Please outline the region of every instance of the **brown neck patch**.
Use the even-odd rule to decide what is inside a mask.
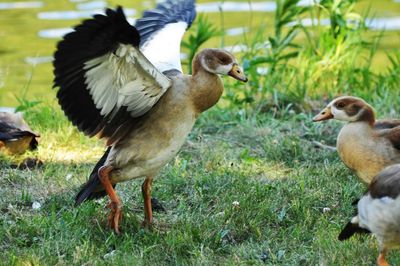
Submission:
[[[199,71],[199,70],[203,69],[202,64],[201,66],[200,54],[197,54],[194,58],[192,62],[192,75],[195,76]]]
[[[361,112],[359,116],[358,121],[363,121],[367,122],[372,126],[374,125],[375,121],[375,116],[372,107],[368,106],[364,106],[360,112]]]
[[[193,72],[191,90],[191,97],[196,110],[200,113],[208,109],[217,103],[222,94],[223,90],[223,84],[221,80],[217,74],[210,73],[202,66],[201,61],[201,54],[198,54],[193,61]]]

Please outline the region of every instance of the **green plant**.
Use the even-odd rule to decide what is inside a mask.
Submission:
[[[362,24],[362,17],[358,13],[354,12],[355,4],[360,0],[321,0],[317,6],[317,8],[319,7],[328,13],[330,22],[330,30],[335,39],[343,32],[358,26]],[[348,23],[351,21],[353,23]],[[320,14],[320,12],[317,13]]]
[[[182,41],[182,46],[189,50],[188,59],[188,65],[189,73],[192,74],[192,62],[195,55],[198,50],[201,46],[203,44],[207,41],[213,37],[221,35],[220,31],[203,15],[199,15],[196,20],[196,22],[189,36],[187,41]]]
[[[247,68],[251,67],[255,67],[262,64],[269,64],[269,73],[274,73],[278,64],[287,62],[289,59],[294,58],[298,55],[300,46],[293,41],[298,34],[301,26],[297,21],[300,15],[307,11],[309,8],[297,6],[301,0],[277,0],[276,3],[277,6],[275,14],[274,27],[274,35],[267,38],[269,42],[264,54],[251,59],[246,64]]]
[[[16,95],[16,98],[19,104],[15,109],[15,112],[24,112],[32,108],[41,103],[41,101],[32,101],[22,97],[17,97]]]
[[[298,57],[302,47],[295,41],[302,29],[305,30],[299,21],[300,17],[309,9],[298,5],[301,0],[277,0],[274,21],[273,35],[268,37],[265,34],[266,25],[260,25],[259,29],[250,40],[248,45],[249,49],[244,53],[244,70],[249,76],[250,90],[246,90],[240,94],[233,91],[228,92],[228,97],[236,103],[234,104],[248,103],[253,104],[256,110],[262,110],[266,106],[270,107],[280,105],[280,95],[281,87],[285,87],[286,83],[292,84],[297,77],[298,70],[290,66],[288,62]]]
[[[41,101],[29,100],[28,100],[26,95],[31,83],[34,71],[33,72],[33,67],[31,73],[30,71],[29,79],[23,89],[23,92],[21,97],[15,95],[16,100],[18,101],[18,105],[15,110],[15,112],[24,112],[28,110],[41,103]]]
[[[341,94],[352,94],[362,97],[371,102],[376,101],[380,97],[397,102],[393,88],[397,88],[400,83],[398,55],[389,55],[390,65],[388,70],[377,73],[374,69],[375,57],[381,43],[384,32],[373,33],[366,27],[365,22],[368,18],[368,12],[361,15],[355,11],[355,5],[357,1],[331,0],[324,0],[308,8],[298,7],[298,1],[277,0],[277,9],[275,15],[273,36],[266,37],[265,25],[261,25],[248,44],[249,48],[243,55],[245,72],[250,76],[248,90],[234,89],[228,90],[226,99],[232,103],[232,108],[239,106],[255,113],[264,112],[282,113],[307,111],[315,107],[313,99],[321,99],[322,96],[328,99]],[[306,16],[310,16],[310,25],[306,27],[302,25]]]

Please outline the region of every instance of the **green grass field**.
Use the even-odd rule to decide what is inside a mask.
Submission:
[[[329,145],[333,143],[339,124],[316,125],[310,122],[310,116],[302,114],[275,119],[270,115],[259,116],[260,121],[227,122],[211,118],[227,111],[217,108],[202,118],[180,153],[160,174],[154,185],[153,195],[165,205],[166,213],[155,213],[156,229],[151,232],[140,227],[143,218],[140,181],[132,181],[118,186],[118,192],[123,199],[125,215],[121,227],[123,231],[121,236],[117,236],[106,228],[107,211],[104,207],[106,200],[87,203],[78,208],[73,208],[73,198],[79,186],[86,178],[103,149],[100,143],[88,140],[68,125],[60,114],[51,118],[60,122],[42,122],[43,110],[31,113],[29,119],[42,134],[41,144],[37,156],[45,162],[43,168],[29,172],[2,167],[0,184],[2,195],[0,202],[2,219],[0,228],[2,261],[7,265],[102,264],[158,264],[225,264],[314,265],[372,265],[377,254],[377,245],[371,237],[355,238],[345,243],[338,242],[337,236],[342,226],[353,213],[351,202],[363,192],[364,188],[352,173],[343,166],[334,152],[319,149],[312,144],[312,140],[325,140]],[[32,210],[32,202],[42,203],[42,209]],[[400,262],[400,256],[391,256],[390,261],[395,264]],[[46,117],[49,121],[52,113],[47,113]],[[234,205],[235,200],[239,202],[239,206]]]
[[[330,40],[324,28],[315,37],[315,49],[301,48],[298,56],[277,64],[276,71],[263,76],[257,74],[250,60],[265,54],[258,50],[238,55],[241,62],[249,62],[248,73],[252,80],[246,85],[224,78],[226,90],[223,98],[216,107],[202,115],[178,156],[165,167],[154,182],[153,195],[164,205],[166,212],[155,212],[156,227],[151,231],[142,228],[143,206],[139,179],[118,185],[118,192],[124,203],[124,215],[121,227],[122,233],[119,237],[106,227],[107,214],[106,199],[83,204],[78,209],[73,206],[76,193],[105,149],[103,141],[86,138],[69,123],[56,103],[55,90],[51,89],[53,76],[51,63],[40,64],[33,67],[23,61],[26,56],[48,56],[54,52],[56,41],[37,38],[37,31],[46,28],[69,27],[79,21],[37,21],[36,12],[46,10],[68,10],[75,6],[68,1],[45,1],[46,5],[38,10],[16,10],[0,11],[0,106],[20,106],[16,96],[25,101],[22,105],[26,107],[32,101],[40,101],[39,105],[26,109],[25,116],[32,128],[41,134],[39,150],[19,157],[0,156],[0,265],[319,265],[374,265],[378,253],[377,244],[373,237],[356,237],[346,242],[338,242],[337,236],[354,211],[351,203],[365,191],[365,187],[350,170],[345,167],[335,152],[314,146],[313,140],[334,146],[338,131],[342,125],[333,121],[321,124],[312,123],[311,119],[316,110],[333,96],[348,93],[364,97],[375,106],[379,117],[398,117],[399,105],[397,86],[400,82],[400,68],[395,60],[391,62],[385,54],[397,52],[398,32],[386,32],[380,41],[376,52],[372,53],[373,47],[360,48],[364,40],[371,41],[378,32],[362,31],[362,37],[350,30],[342,42]],[[248,36],[226,37],[226,45],[245,43],[251,46],[263,20],[268,27],[262,36],[273,35],[274,13],[237,14],[228,12],[224,16],[225,28],[251,25],[252,30]],[[372,5],[371,12],[377,16],[395,16],[400,14],[400,4],[389,1],[362,1],[355,6],[354,12],[362,12]],[[45,163],[40,169],[20,170],[9,167],[27,157],[37,157]],[[400,265],[400,255],[393,251],[388,258],[391,265]],[[131,1],[113,1],[108,4],[140,8]],[[219,46],[222,38],[216,37],[206,42],[203,47]],[[220,28],[220,14],[211,14],[208,19]],[[295,40],[308,46],[304,34],[299,34]],[[32,209],[33,203],[42,205],[39,209]]]

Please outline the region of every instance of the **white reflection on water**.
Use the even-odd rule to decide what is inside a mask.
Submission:
[[[400,30],[400,17],[393,17],[389,18],[380,18],[366,19],[365,23],[367,27],[373,30]],[[306,27],[318,24],[318,20],[309,18],[305,18],[300,21],[301,24]],[[319,24],[323,26],[327,26],[331,23],[329,19],[320,19]],[[349,24],[357,24],[357,22],[352,21],[348,21]],[[293,25],[294,23],[290,24]]]
[[[272,12],[276,10],[276,3],[271,1],[248,3],[250,2],[234,2],[226,1],[224,2],[220,2],[200,3],[196,5],[196,9],[198,12],[213,13],[222,11],[227,12],[247,12],[251,11],[256,12]],[[301,0],[298,5],[301,6],[309,6],[314,4],[314,0]],[[320,1],[315,1],[318,2]]]
[[[366,23],[369,28],[376,30],[400,30],[400,17],[393,17],[391,18],[376,18],[367,20],[367,22]]]
[[[0,3],[0,10],[14,9],[31,8],[39,8],[44,6],[44,3],[42,2],[37,1],[33,2],[6,2]]]
[[[41,30],[38,32],[38,36],[44,38],[60,38],[66,34],[72,31],[74,29],[70,28],[58,28],[56,29],[51,29]]]
[[[196,9],[198,12],[211,13],[220,12],[221,10],[225,12],[246,12],[250,11],[261,12],[271,12],[275,11],[277,5],[273,2],[268,2],[250,3],[252,4],[246,3],[231,2],[227,1],[229,2],[222,2],[224,3],[217,2],[205,3],[197,4]]]
[[[60,38],[64,36],[66,34],[73,31],[73,28],[55,28],[53,29],[47,29],[41,30],[38,32],[38,36],[42,38]],[[127,18],[128,22],[132,25],[134,25],[136,20],[133,18]]]
[[[227,29],[225,32],[226,35],[231,36],[243,35],[244,33],[248,32],[249,29],[245,27],[237,27],[239,28],[235,28]]]
[[[104,9],[108,6],[106,1],[92,1],[90,2],[80,3],[76,6],[78,10],[85,10],[100,9]]]
[[[38,13],[38,17],[39,19],[50,20],[72,20],[79,19],[88,18],[95,14],[104,14],[104,9],[95,9],[93,10],[84,10],[76,11],[72,10],[68,11],[58,11],[40,12]],[[125,15],[128,16],[132,16],[136,14],[136,10],[127,8],[128,9],[124,9]]]
[[[224,47],[223,49],[228,51],[232,53],[236,53],[243,52],[247,51],[249,49],[247,45],[242,44],[238,44],[240,45],[228,46]]]
[[[51,56],[39,56],[37,57],[27,57],[25,58],[25,62],[33,66],[35,66],[39,64],[48,63],[53,61],[53,57]]]

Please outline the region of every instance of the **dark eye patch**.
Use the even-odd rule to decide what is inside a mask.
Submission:
[[[355,104],[350,104],[346,109],[346,113],[351,116],[353,116],[357,114],[360,110],[363,107],[358,104],[354,103]]]
[[[231,59],[228,57],[222,57],[224,58],[220,58],[220,62],[224,65],[230,64],[231,63]]]
[[[227,65],[231,63],[232,63],[232,58],[226,54],[221,52],[219,52],[216,54],[216,58],[217,58],[219,63],[223,65]]]
[[[344,108],[346,104],[344,102],[340,101],[336,103],[335,102],[335,107],[339,109],[343,109]]]

